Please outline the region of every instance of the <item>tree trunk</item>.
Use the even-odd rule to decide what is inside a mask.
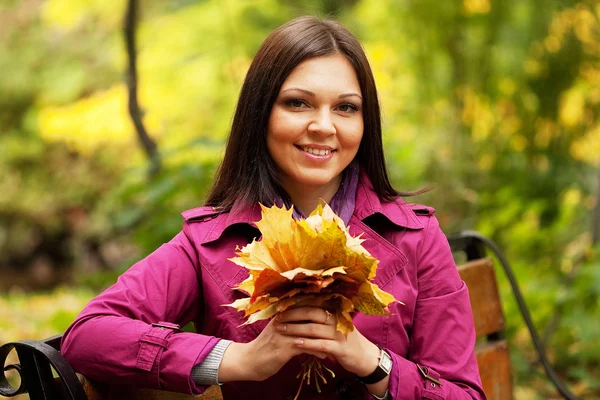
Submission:
[[[149,135],[143,123],[137,95],[137,59],[135,33],[138,9],[138,4],[137,0],[129,0],[128,3],[124,23],[124,34],[128,58],[127,82],[128,92],[128,109],[136,130],[137,135],[143,149],[151,163],[149,170],[150,177],[158,174],[161,168],[161,159],[155,142]]]

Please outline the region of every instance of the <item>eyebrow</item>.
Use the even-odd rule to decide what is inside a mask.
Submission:
[[[283,93],[289,91],[299,91],[313,97],[316,97],[315,93],[311,91],[304,89],[296,87],[291,87],[293,88],[289,88],[282,91],[280,92]],[[338,98],[357,97],[362,100],[362,98],[359,94],[352,92],[348,92],[350,93],[344,93],[338,96],[340,97]]]

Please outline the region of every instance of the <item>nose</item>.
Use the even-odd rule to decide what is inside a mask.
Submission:
[[[318,134],[323,135],[331,135],[336,133],[336,129],[328,109],[324,109],[315,114],[315,118],[311,122],[308,127],[309,132]]]

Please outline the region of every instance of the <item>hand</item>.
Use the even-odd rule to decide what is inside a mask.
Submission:
[[[360,376],[367,376],[377,368],[380,351],[378,347],[367,339],[356,328],[346,336],[336,330],[337,320],[335,316],[323,309],[316,307],[300,307],[287,310],[276,317],[278,322],[276,329],[283,335],[293,338],[295,347],[308,354],[324,354],[333,358],[345,369]]]
[[[275,317],[267,325],[257,338],[248,343],[231,343],[225,352],[219,368],[218,374],[220,382],[241,381],[262,381],[277,373],[292,357],[305,353],[310,354],[322,359],[327,358],[325,353],[296,346],[295,342],[296,338],[285,334],[279,329],[280,323]]]

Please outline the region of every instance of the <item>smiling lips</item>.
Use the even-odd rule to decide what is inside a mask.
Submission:
[[[313,147],[297,146],[299,149],[307,153],[318,156],[327,156],[336,150],[329,148],[317,148]]]

